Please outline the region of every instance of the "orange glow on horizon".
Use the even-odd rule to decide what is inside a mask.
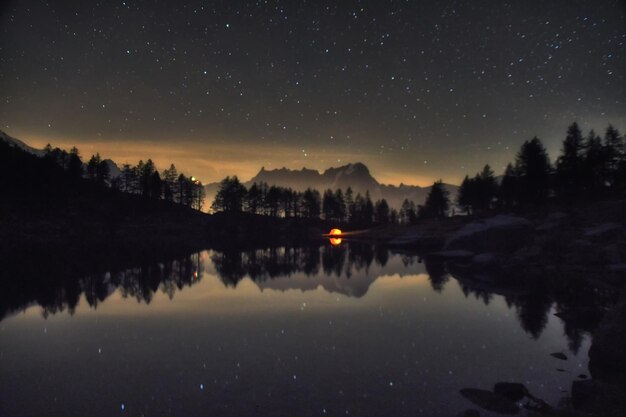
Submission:
[[[329,232],[329,235],[341,235],[343,233],[340,229],[334,228]]]
[[[296,171],[304,167],[322,172],[328,168],[361,161],[370,169],[371,174],[380,184],[388,184],[397,186],[401,183],[422,186],[430,186],[435,179],[443,178],[444,182],[458,184],[460,179],[450,178],[440,171],[431,176],[424,172],[414,173],[413,167],[402,170],[390,171],[387,165],[378,161],[373,155],[362,153],[357,157],[346,151],[334,151],[332,160],[320,151],[315,151],[321,158],[293,158],[299,151],[291,147],[268,147],[258,144],[248,144],[244,147],[235,145],[220,137],[211,137],[199,142],[191,139],[153,140],[142,138],[127,141],[122,137],[112,137],[107,140],[100,138],[41,134],[18,130],[9,134],[40,150],[49,142],[52,146],[68,150],[73,146],[77,146],[84,161],[97,152],[105,159],[109,158],[116,162],[120,168],[125,163],[135,164],[140,160],[152,159],[158,170],[162,170],[174,163],[179,172],[199,178],[203,184],[218,182],[226,176],[237,175],[241,180],[246,181],[254,177],[262,166],[269,170],[285,167]]]

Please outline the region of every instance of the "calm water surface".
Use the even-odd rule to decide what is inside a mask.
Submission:
[[[425,265],[415,256],[390,252],[382,248],[345,243],[338,247],[279,248],[250,251],[206,251],[175,261],[147,264],[130,270],[86,277],[75,285],[58,289],[5,316],[0,323],[0,416],[340,416],[452,416],[468,408],[477,408],[459,394],[461,388],[491,389],[497,381],[523,382],[534,394],[555,405],[568,394],[572,381],[587,370],[588,337],[566,330],[551,301],[522,291],[502,290],[449,275],[441,265]],[[565,352],[570,360],[562,362],[550,356],[554,352]]]

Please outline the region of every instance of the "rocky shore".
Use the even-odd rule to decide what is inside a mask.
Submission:
[[[608,201],[572,207],[555,207],[538,212],[485,215],[481,217],[443,220],[405,230],[393,236],[384,232],[372,232],[372,238],[390,245],[418,251],[428,259],[444,263],[448,271],[461,282],[466,282],[477,288],[493,289],[497,293],[523,292],[533,286],[551,294],[554,299],[565,299],[562,310],[557,313],[563,320],[586,329],[594,337],[589,353],[589,371],[592,378],[574,381],[571,390],[571,401],[567,407],[533,410],[540,415],[626,416],[626,401],[623,395],[626,387],[626,201]],[[573,287],[584,287],[589,295],[586,299],[574,299]],[[480,415],[479,411],[471,410],[472,414],[461,415]]]

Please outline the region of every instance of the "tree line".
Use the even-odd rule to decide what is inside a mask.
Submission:
[[[609,124],[602,139],[592,130],[585,137],[575,121],[568,128],[559,157],[553,165],[541,140],[536,137],[523,143],[513,163],[508,164],[502,177],[497,179],[490,165],[485,165],[481,172],[464,178],[454,202],[468,214],[498,209],[520,209],[544,204],[551,200],[563,203],[576,203],[582,199],[601,198],[623,195],[626,190],[626,144],[618,130]],[[364,227],[379,224],[413,224],[422,219],[442,218],[455,213],[449,193],[441,180],[434,182],[423,205],[418,205],[406,198],[399,211],[390,207],[384,198],[373,202],[369,193],[355,195],[351,188],[334,190],[328,189],[323,192],[310,188],[302,192],[289,188],[261,183],[253,183],[248,190],[234,175],[221,181],[218,192],[211,207],[214,212],[245,212],[276,217],[318,219]]]
[[[545,204],[550,201],[568,204],[574,204],[583,200],[598,199],[623,196],[626,190],[626,144],[618,130],[609,124],[602,139],[592,129],[585,137],[575,121],[568,127],[566,136],[562,143],[561,153],[553,165],[540,139],[536,137],[523,143],[513,163],[508,164],[500,181],[495,180],[493,169],[488,165],[473,177],[465,176],[457,196],[457,204],[469,214],[494,209],[521,209]]]
[[[313,219],[324,219],[330,221],[364,227],[380,224],[399,223],[414,223],[419,218],[441,215],[442,211],[447,210],[448,193],[441,181],[436,182],[431,189],[427,200],[424,206],[417,206],[410,200],[405,200],[400,210],[391,207],[384,198],[373,201],[368,190],[364,195],[356,193],[349,186],[345,191],[341,189],[332,190],[327,188],[322,195],[317,189],[308,188],[304,191],[297,191],[292,188],[270,185],[264,182],[254,183],[247,189],[236,176],[229,176],[221,181],[215,198],[211,207],[214,212],[244,212],[275,217]],[[441,206],[443,200],[445,205]]]
[[[78,149],[74,147],[68,152],[59,148],[52,148],[49,143],[44,149],[44,158],[52,161],[61,167],[74,179],[86,179],[97,185],[132,194],[137,194],[151,200],[163,200],[188,206],[198,210],[203,208],[205,196],[205,191],[202,182],[192,176],[187,176],[178,172],[174,164],[160,173],[151,158],[146,161],[140,160],[137,165],[123,164],[120,175],[112,176],[110,170],[109,162],[101,158],[99,152],[91,156],[87,163],[83,163]]]

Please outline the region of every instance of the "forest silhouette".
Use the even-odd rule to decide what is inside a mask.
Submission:
[[[456,213],[455,205],[468,214],[490,211],[515,210],[528,210],[553,202],[560,204],[573,204],[591,199],[623,198],[626,190],[626,147],[624,137],[610,124],[606,129],[603,139],[592,130],[585,136],[575,121],[568,127],[560,154],[553,165],[541,140],[535,137],[522,143],[513,163],[508,164],[502,176],[497,177],[489,164],[473,177],[465,176],[456,196],[450,196],[441,180],[434,182],[423,205],[406,199],[400,208],[390,207],[385,198],[373,202],[369,192],[355,194],[351,188],[321,191],[311,188],[301,191],[260,182],[246,188],[236,176],[228,176],[220,182],[219,189],[210,207],[212,212],[236,213],[241,212],[272,217],[287,218],[318,219],[359,227],[390,224],[412,224],[424,219],[442,218]],[[202,182],[194,177],[179,173],[173,164],[160,173],[151,159],[141,160],[136,165],[124,164],[118,175],[111,175],[111,162],[95,154],[84,164],[77,147],[67,151],[47,145],[41,158],[4,142],[0,142],[0,168],[3,193],[12,204],[28,210],[44,209],[73,195],[82,194],[107,193],[107,199],[121,194],[141,196],[145,200],[168,202],[200,210],[204,208],[205,191]]]
[[[320,217],[328,221],[359,227],[390,224],[414,224],[420,220],[446,217],[454,213],[452,202],[468,214],[490,211],[531,210],[551,202],[559,204],[573,204],[592,199],[621,198],[626,190],[626,145],[618,130],[610,125],[606,129],[603,141],[592,129],[585,138],[575,121],[569,126],[557,161],[553,165],[543,144],[537,136],[524,142],[517,154],[514,163],[509,163],[502,177],[497,178],[489,164],[473,177],[465,177],[453,201],[440,180],[434,182],[423,205],[406,199],[399,210],[390,207],[384,198],[373,203],[369,193],[354,195],[352,188],[320,191],[310,188],[302,192],[262,182],[253,184],[247,189],[236,176],[223,178],[211,207],[214,212],[244,212],[274,217],[316,219]]]

